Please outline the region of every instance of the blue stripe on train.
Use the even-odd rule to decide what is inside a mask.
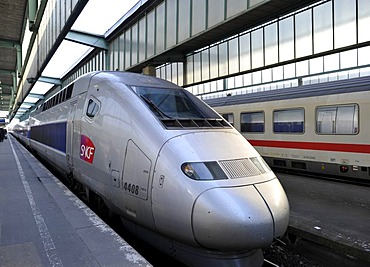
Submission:
[[[53,123],[35,126],[32,126],[30,132],[30,139],[34,140],[54,148],[60,151],[65,153],[66,151],[66,122],[60,122],[56,123]]]

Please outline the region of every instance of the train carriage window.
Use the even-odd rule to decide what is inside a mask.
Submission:
[[[296,108],[298,109],[276,110],[273,113],[273,127],[274,133],[304,133],[304,109],[302,108]]]
[[[240,126],[241,132],[258,133],[263,133],[265,130],[265,118],[264,113],[265,112],[262,111],[258,112],[251,112],[241,113],[241,117],[240,119],[241,121]]]
[[[358,123],[358,104],[349,104],[347,105],[329,106],[325,106],[317,107],[316,112],[316,134],[332,134],[334,135],[339,134],[358,134],[359,130]]]
[[[228,121],[231,125],[234,125],[234,114],[232,113],[228,113],[224,114],[221,114],[224,119]]]
[[[100,108],[98,103],[92,99],[90,99],[88,103],[87,110],[86,109],[86,114],[90,119],[91,117],[91,119],[95,117],[95,116],[99,110],[99,108]]]

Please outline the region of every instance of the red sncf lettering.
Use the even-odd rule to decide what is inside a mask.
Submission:
[[[81,134],[80,156],[80,158],[85,161],[91,163],[93,162],[94,157],[95,147],[93,143],[87,136]]]

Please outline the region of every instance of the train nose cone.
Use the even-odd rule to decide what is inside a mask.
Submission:
[[[200,195],[194,205],[192,220],[193,220],[193,230],[194,236],[198,243],[206,248],[230,251],[235,250],[246,250],[267,247],[272,243],[274,236],[274,222],[270,211],[265,201],[255,187],[254,185],[249,186],[226,188],[215,188],[207,191]]]

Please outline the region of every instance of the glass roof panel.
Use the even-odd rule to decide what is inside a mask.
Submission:
[[[34,86],[31,91],[31,93],[44,95],[46,93],[53,87],[53,84],[41,82],[36,82]]]
[[[40,99],[38,98],[27,96],[24,101],[25,102],[31,103],[35,103]]]
[[[92,49],[91,47],[72,42],[70,41],[64,40],[59,47],[43,72],[41,76],[60,78],[76,64],[82,56],[86,54],[88,51]]]
[[[122,17],[139,1],[137,0],[124,0],[126,1],[118,0],[89,0],[84,9],[72,27],[72,31],[73,30],[92,33],[102,35],[107,31]]]

